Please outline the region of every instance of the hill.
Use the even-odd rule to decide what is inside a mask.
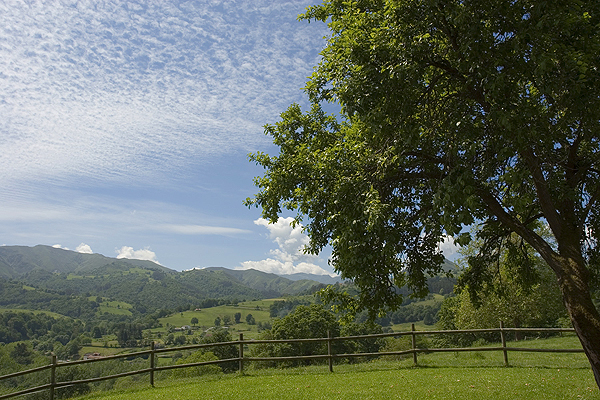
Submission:
[[[281,276],[294,281],[301,280],[306,280],[306,279],[315,281],[319,282],[323,284],[330,284],[341,283],[342,279],[338,276],[339,277],[333,277],[329,275],[319,275],[304,273],[296,273],[294,274],[283,275]]]
[[[98,305],[86,303],[97,299],[119,301],[129,304],[133,313],[138,315],[153,312],[159,309],[171,309],[195,307],[211,299],[211,304],[295,295],[311,292],[329,283],[342,282],[337,278],[297,273],[289,278],[254,270],[232,270],[224,268],[196,269],[178,272],[150,261],[111,258],[98,254],[84,254],[62,249],[39,245],[34,247],[18,246],[0,246],[0,284],[3,280],[5,289],[0,295],[0,306],[50,310],[60,313],[63,308],[68,311],[66,315],[93,315]],[[432,293],[451,293],[455,280],[443,277],[432,277],[428,281]],[[443,270],[457,270],[452,263],[447,262]],[[65,304],[78,304],[75,310]]]
[[[18,246],[0,246],[0,280],[12,295],[8,297],[7,292],[0,294],[0,307],[26,307],[34,309],[49,309],[50,303],[55,304],[63,297],[61,304],[71,301],[87,302],[87,298],[109,299],[130,304],[133,312],[144,314],[159,309],[173,309],[181,307],[196,306],[210,299],[218,299],[222,302],[246,300],[301,294],[320,284],[316,281],[307,279],[293,281],[276,275],[253,270],[238,271],[221,268],[196,269],[178,272],[150,261],[112,258],[97,254],[86,254],[40,245],[34,247]],[[52,306],[53,311],[64,307]],[[69,315],[76,314],[69,310]],[[86,305],[83,309],[91,309]]]
[[[176,272],[151,261],[142,260],[122,259],[109,258],[99,254],[87,254],[41,245],[33,247],[21,246],[0,246],[0,277],[11,279],[18,278],[36,269],[50,272],[67,273],[79,273],[93,271],[106,265],[111,264],[117,268],[128,269],[133,266],[151,270],[156,270],[170,273]]]
[[[281,276],[252,269],[242,270],[234,270],[218,267],[211,267],[204,269],[210,271],[220,271],[232,277],[241,283],[247,286],[263,293],[267,297],[277,297],[283,295],[296,295],[311,289],[313,287],[319,285],[320,282],[315,279],[300,279],[292,280]],[[319,277],[314,275],[304,274],[308,277]]]

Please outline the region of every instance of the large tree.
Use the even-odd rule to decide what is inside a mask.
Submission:
[[[597,243],[600,230],[599,138],[600,134],[600,3],[596,0],[562,1],[516,0],[325,0],[322,5],[310,7],[301,18],[326,22],[330,29],[327,45],[306,90],[313,106],[307,113],[294,104],[282,116],[282,121],[265,128],[281,151],[274,157],[259,152],[251,157],[266,168],[265,176],[256,180],[261,192],[247,202],[262,207],[264,217],[275,222],[285,208],[297,211],[296,222],[304,222],[311,240],[307,250],[315,253],[328,244],[332,245],[332,267],[361,287],[360,304],[373,308],[398,305],[395,287],[407,284],[417,292],[424,287],[426,273],[437,272],[443,258],[437,245],[448,234],[462,244],[470,240],[463,227],[477,222],[484,225],[481,236],[489,250],[499,247],[513,231],[536,250],[555,274],[570,317],[600,385],[600,317],[590,294],[598,264]],[[485,252],[469,271],[474,283],[486,277],[479,273],[485,265]],[[320,106],[326,101],[341,105],[341,118],[326,114]],[[534,229],[546,223],[553,235],[543,238]]]

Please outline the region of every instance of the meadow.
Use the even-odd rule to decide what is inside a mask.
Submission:
[[[191,379],[174,379],[167,375],[157,380],[154,389],[146,382],[125,378],[117,385],[118,389],[108,392],[92,394],[78,398],[82,400],[115,400],[119,399],[144,400],[173,399],[227,399],[231,398],[288,400],[313,398],[318,399],[475,399],[600,399],[600,394],[584,354],[509,353],[510,367],[503,367],[502,352],[471,352],[467,353],[444,353],[419,355],[419,366],[413,366],[411,357],[399,359],[383,358],[374,361],[356,364],[336,364],[333,373],[329,373],[326,365],[313,365],[299,368],[281,369],[262,369],[250,364],[243,374],[224,374],[201,376]],[[536,348],[567,348],[579,346],[576,337],[569,335],[562,337],[527,341],[525,346]],[[516,347],[526,343],[520,342],[508,344]]]

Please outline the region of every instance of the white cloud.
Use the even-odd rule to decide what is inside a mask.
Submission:
[[[458,253],[460,249],[460,246],[454,243],[454,240],[452,236],[446,236],[445,238],[438,246],[446,258],[452,261],[458,257]]]
[[[51,246],[54,248],[68,250],[69,250],[69,248],[65,247],[64,247],[60,244],[56,244]]]
[[[152,261],[156,263],[159,263],[156,258],[156,254],[148,248],[140,249],[135,251],[132,247],[124,246],[117,250],[116,251],[118,254],[116,258],[119,259],[132,259],[145,260]]]
[[[87,254],[93,254],[93,252],[90,246],[84,243],[81,243],[76,249],[77,252]]]
[[[306,273],[318,275],[330,275],[334,276],[316,264],[304,263],[294,264],[290,262],[284,262],[270,258],[260,261],[250,261],[242,262],[242,267],[238,269],[253,269],[269,273],[272,273],[280,275],[287,275],[297,273]]]
[[[309,240],[308,236],[302,232],[301,224],[294,227],[290,226],[294,218],[289,217],[287,218],[279,218],[276,223],[271,224],[266,220],[261,218],[254,221],[255,225],[264,226],[269,230],[269,236],[280,248],[271,250],[270,253],[274,258],[269,258],[259,261],[248,261],[242,262],[240,269],[254,269],[266,272],[284,275],[298,273],[307,273],[319,275],[333,275],[317,264],[320,260],[318,256],[304,253],[304,247],[308,244]]]

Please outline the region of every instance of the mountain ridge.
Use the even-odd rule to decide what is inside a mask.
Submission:
[[[44,270],[49,272],[68,273],[74,273],[89,272],[109,264],[127,264],[150,270],[157,270],[170,273],[175,271],[151,261],[143,260],[110,258],[97,253],[89,254],[43,245],[37,245],[33,247],[25,246],[0,246],[0,277],[11,279],[19,278],[36,269]]]

